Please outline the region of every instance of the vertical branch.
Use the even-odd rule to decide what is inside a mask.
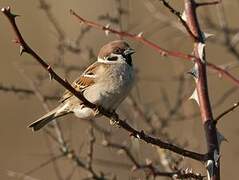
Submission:
[[[217,131],[216,127],[213,122],[213,116],[209,98],[208,91],[207,79],[206,64],[205,50],[204,48],[205,44],[205,40],[198,21],[196,11],[197,5],[194,0],[184,0],[185,8],[185,12],[187,20],[188,25],[190,28],[193,34],[197,37],[195,43],[194,41],[194,46],[193,53],[197,60],[195,60],[194,73],[196,81],[196,88],[200,109],[200,111],[206,137],[208,153],[208,160],[206,164],[208,175],[210,179],[220,179],[219,153],[219,146],[217,136]]]

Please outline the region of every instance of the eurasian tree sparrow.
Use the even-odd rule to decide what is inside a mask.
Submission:
[[[116,40],[109,43],[103,46],[100,50],[98,56],[97,61],[91,65],[83,72],[81,76],[72,83],[72,85],[77,91],[81,91],[87,100],[94,104],[99,105],[106,109],[110,111],[114,111],[125,98],[128,94],[133,86],[134,80],[134,73],[131,56],[135,51],[124,41],[120,40]],[[39,130],[48,123],[58,117],[63,116],[70,113],[74,113],[78,117],[82,119],[91,119],[99,116],[95,110],[85,106],[81,100],[80,100],[67,90],[63,95],[60,101],[60,105],[28,126],[35,131]]]

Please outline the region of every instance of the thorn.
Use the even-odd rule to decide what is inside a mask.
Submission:
[[[20,56],[25,52],[26,52],[23,46],[21,44],[20,46]]]
[[[181,16],[181,17],[186,23],[187,20],[185,11],[184,10]]]
[[[212,179],[210,178],[212,177],[214,173],[213,168],[214,170],[213,165],[213,160],[208,160],[206,163],[207,175],[208,179]]]
[[[117,152],[118,155],[121,155],[125,153],[126,152],[122,149],[119,149]]]
[[[203,32],[202,31],[203,40],[205,41],[210,37],[214,36],[214,34]]]
[[[106,36],[108,36],[110,32],[108,29],[110,28],[110,24],[108,24],[104,27]]]
[[[199,106],[200,106],[198,97],[197,92],[197,90],[195,89],[191,96],[190,95],[189,99],[192,99],[196,101]]]
[[[1,8],[1,11],[4,12],[10,12],[10,7],[9,6],[5,8]]]
[[[178,179],[178,175],[176,174],[175,173],[172,177],[175,179]]]
[[[145,159],[146,165],[152,165],[152,160],[151,160],[147,158]]]
[[[193,68],[189,71],[186,73],[192,75],[195,80],[197,80],[199,77],[198,66],[196,63]]]
[[[137,170],[137,166],[134,165],[131,170],[133,172]]]
[[[16,38],[12,40],[13,43],[20,44],[20,41]]]
[[[52,66],[48,65],[47,69],[49,73],[49,79],[52,80],[53,78],[52,74],[51,73],[51,67]]]
[[[109,144],[110,143],[106,140],[103,140],[102,143],[103,146],[108,146]]]
[[[71,8],[69,11],[71,16],[72,14],[73,16],[74,12]]]
[[[20,17],[20,15],[16,14],[11,14],[13,18]]]
[[[51,73],[49,73],[49,79],[52,80],[53,78],[53,77]]]
[[[159,53],[161,54],[159,55],[163,56],[167,56],[167,53],[164,51],[163,51]]]
[[[141,38],[142,36],[143,38],[143,32],[141,32],[137,34],[137,37]]]
[[[140,135],[138,134],[137,133],[136,138],[140,139]]]
[[[220,146],[223,141],[228,142],[228,141],[222,133],[220,133],[217,129],[217,138],[219,146],[220,148]]]
[[[69,82],[65,77],[64,80],[68,85],[69,83]]]
[[[205,50],[204,52],[205,48],[205,43],[199,43],[198,48],[198,52],[200,60],[204,63],[205,63],[204,54]]]
[[[1,10],[3,13],[6,9],[5,8],[1,8]]]
[[[214,152],[214,161],[216,166],[218,166],[218,162],[220,158],[220,155],[218,151],[216,149]]]

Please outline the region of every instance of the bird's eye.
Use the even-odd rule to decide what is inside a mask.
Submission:
[[[116,56],[111,56],[106,59],[109,61],[115,61],[119,58]]]
[[[121,49],[117,48],[119,49],[115,49],[114,52],[116,54],[120,54],[121,53]]]

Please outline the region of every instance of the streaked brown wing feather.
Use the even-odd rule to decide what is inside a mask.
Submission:
[[[78,91],[82,91],[82,92],[88,87],[95,83],[95,81],[96,71],[98,66],[98,62],[95,62],[95,63],[88,67],[79,78],[75,80],[72,84],[73,87]],[[63,102],[68,99],[72,96],[72,93],[67,90],[66,90],[63,95],[61,99],[60,98],[60,102]]]

